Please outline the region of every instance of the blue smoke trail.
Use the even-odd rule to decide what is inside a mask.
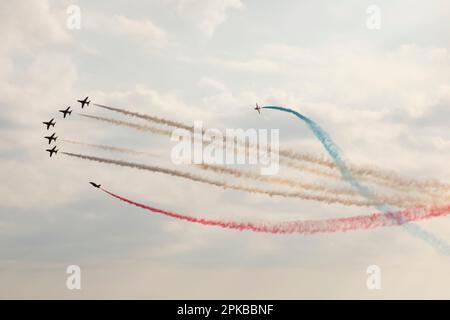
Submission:
[[[292,109],[279,106],[265,106],[261,109],[271,109],[285,112],[293,114],[307,124],[310,129],[322,144],[337,166],[343,178],[363,196],[369,200],[376,200],[376,196],[372,190],[368,186],[361,184],[358,180],[354,178],[352,173],[345,161],[339,148],[326,131],[322,129],[319,125],[309,118]],[[402,225],[409,233],[427,242],[435,248],[439,252],[450,257],[450,247],[447,243],[430,232],[417,225],[411,223],[407,223]],[[388,211],[396,211],[394,207],[385,204],[376,206],[377,209],[385,212]]]

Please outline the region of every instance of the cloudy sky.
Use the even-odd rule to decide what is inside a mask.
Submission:
[[[75,100],[89,95],[94,102],[113,105],[189,123],[198,120],[213,128],[279,128],[282,145],[301,151],[326,155],[317,140],[293,117],[269,111],[258,117],[252,109],[253,103],[290,105],[310,116],[327,129],[352,163],[373,165],[412,177],[450,181],[450,132],[447,125],[450,118],[450,2],[443,0],[313,1],[223,0],[83,1],[21,0],[0,2],[0,167],[2,200],[0,204],[0,298],[291,298],[450,298],[449,258],[399,227],[312,236],[258,234],[204,227],[153,215],[117,202],[87,185],[87,181],[96,180],[112,191],[151,205],[200,217],[236,219],[295,219],[371,213],[376,209],[321,204],[316,202],[242,193],[157,174],[86,162],[60,155],[50,160],[46,152],[45,129],[40,122],[56,117],[56,131],[60,138],[142,149],[156,156],[132,158],[65,144],[60,149],[137,161],[143,163],[169,165],[171,140],[83,119],[75,114],[63,123],[56,110],[71,106],[80,112]],[[445,217],[418,223],[422,227],[449,243],[450,218]],[[66,267],[77,264],[82,269],[82,291],[71,291],[66,288]],[[382,275],[382,290],[367,290],[367,266],[379,265]],[[81,29],[71,29],[66,26],[71,4],[81,8]],[[367,28],[368,8],[375,5],[381,12],[380,29]],[[89,114],[107,115],[90,106]]]

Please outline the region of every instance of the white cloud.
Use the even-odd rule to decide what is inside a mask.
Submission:
[[[166,30],[152,21],[150,18],[140,19],[131,18],[131,17],[120,14],[112,14],[95,11],[87,11],[83,26],[88,31],[100,34],[110,34],[130,38],[141,43],[143,47],[151,49],[162,49],[168,46],[170,42],[168,34]],[[96,48],[89,47],[82,49],[90,51],[97,55],[99,50]]]
[[[0,2],[0,29],[5,36],[0,47],[0,63],[2,67],[0,91],[0,100],[5,107],[1,114],[7,119],[21,125],[29,124],[35,116],[41,116],[45,103],[52,103],[68,92],[77,76],[76,68],[71,58],[64,53],[65,49],[71,48],[72,38],[65,25],[56,12],[50,8],[48,1],[34,1]],[[26,106],[27,118],[22,112]],[[14,11],[14,15],[8,14]]]
[[[67,44],[71,39],[70,35],[64,25],[51,9],[48,1],[29,0],[31,1],[2,1],[0,4],[0,27],[2,38],[2,44],[0,47],[0,53],[10,53],[17,50],[24,52],[31,53],[33,49],[58,44]]]
[[[157,26],[151,21],[148,19],[142,20],[132,19],[122,15],[117,15],[113,18],[117,26],[116,27],[117,32],[126,35],[132,36],[144,42],[146,46],[161,48],[166,46],[168,42],[168,37],[166,32],[161,28]]]
[[[212,58],[208,60],[210,64],[229,69],[244,72],[267,73],[275,73],[281,71],[279,64],[274,61],[268,59],[260,58],[250,59],[244,60],[234,59]]]
[[[370,45],[362,45],[356,50],[352,50],[352,45],[348,43],[330,44],[314,48],[307,48],[277,43],[263,45],[262,49],[255,50],[253,58],[235,58],[231,59],[213,57],[208,60],[211,65],[235,72],[240,72],[244,74],[255,73],[254,77],[258,77],[257,73],[270,73],[276,76],[276,87],[284,86],[287,91],[294,89],[310,100],[323,101],[332,101],[338,104],[345,104],[360,108],[377,108],[383,112],[386,108],[401,110],[415,117],[423,115],[436,98],[438,88],[445,86],[450,80],[450,58],[447,49],[442,47],[410,45],[405,44],[382,51],[378,48]]]
[[[214,33],[215,29],[227,19],[228,11],[235,9],[241,9],[245,6],[241,0],[176,0],[180,15],[190,17],[201,31],[210,36]]]
[[[203,77],[199,80],[198,84],[200,87],[210,89],[221,92],[226,91],[228,90],[227,86],[223,83],[217,80],[210,77]]]
[[[131,108],[135,111],[145,113],[153,112],[166,117],[179,119],[185,121],[193,121],[197,119],[204,119],[208,118],[208,113],[204,110],[197,106],[190,105],[184,102],[182,98],[178,97],[174,92],[163,92],[142,84],[138,84],[128,89],[113,91],[97,91],[92,94],[95,95],[97,101],[101,101],[101,103]]]
[[[277,43],[273,43],[271,44],[265,44],[262,48],[257,54],[263,57],[272,59],[276,60],[280,60],[298,63],[312,64],[316,65],[321,64],[321,59],[317,56],[309,49],[303,48],[299,46],[295,46]]]

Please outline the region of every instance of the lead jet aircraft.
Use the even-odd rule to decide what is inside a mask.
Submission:
[[[86,104],[88,107],[91,101],[88,101],[89,97],[87,97],[83,100],[77,100],[77,102],[81,103],[81,108],[83,109]]]

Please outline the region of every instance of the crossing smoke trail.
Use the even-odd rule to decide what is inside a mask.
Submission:
[[[129,122],[116,120],[116,119],[102,117],[83,114],[78,114],[81,116],[90,119],[108,123],[115,125],[120,126],[131,128],[144,132],[148,132],[162,135],[167,136],[171,136],[172,133],[168,130],[158,128],[149,126],[145,126]],[[301,163],[294,163],[285,159],[281,159],[280,162],[293,168],[304,171],[323,176],[330,178],[340,179],[340,176],[332,173],[328,173],[317,169],[302,165]],[[136,117],[144,117],[144,119],[150,119],[154,117],[142,115],[128,111],[96,104],[96,105],[106,109],[116,111],[122,113],[126,115],[132,115]],[[184,125],[180,125],[176,128],[185,129],[193,133],[194,128]],[[172,123],[176,123],[168,120],[164,120],[163,124]],[[192,139],[193,140],[199,139],[197,136],[193,136]],[[242,152],[242,148],[237,148],[237,152]],[[157,122],[160,123],[159,119]]]
[[[354,178],[352,173],[342,156],[339,148],[334,142],[326,131],[325,131],[318,125],[315,122],[301,114],[291,109],[283,107],[275,106],[264,106],[263,109],[271,109],[285,112],[293,114],[301,120],[307,124],[307,125],[317,138],[322,144],[328,153],[332,158],[339,169],[343,178],[351,185],[355,188],[365,197],[370,198],[374,198],[372,191],[366,186],[361,184],[359,181]]]
[[[177,219],[208,226],[214,226],[242,231],[246,230],[256,232],[278,234],[298,234],[309,235],[321,233],[348,232],[352,230],[371,229],[381,227],[402,225],[409,222],[447,215],[450,213],[450,206],[440,208],[420,209],[410,209],[399,211],[380,213],[343,218],[328,219],[320,220],[300,220],[294,221],[273,223],[269,222],[262,223],[248,222],[238,222],[200,218],[183,215],[159,209],[143,204],[139,203],[115,194],[105,189],[101,189],[107,194],[119,200],[154,213],[160,214]]]
[[[240,178],[245,178],[257,181],[288,186],[290,187],[303,189],[309,191],[315,191],[324,194],[329,194],[343,196],[359,197],[358,193],[352,189],[348,188],[336,187],[336,188],[323,185],[316,185],[302,182],[297,180],[273,176],[264,176],[248,171],[225,167],[217,165],[206,164],[196,165],[203,170],[223,174],[225,174]],[[121,148],[107,145],[91,144],[70,140],[60,140],[63,142],[71,144],[85,146],[107,151],[137,155],[148,155],[154,157],[157,155],[148,152],[125,148]],[[424,202],[414,198],[401,197],[390,197],[382,195],[377,195],[378,199],[383,202],[400,206],[406,208],[420,206],[424,204]]]
[[[437,195],[441,196],[442,194],[450,191],[450,185],[433,180],[417,180],[401,176],[391,171],[384,171],[366,166],[348,165],[349,169],[354,176],[355,177],[363,181],[370,182],[385,186],[398,191],[414,191],[426,192],[430,195]],[[280,150],[280,155],[287,157],[281,160],[294,159],[319,165],[330,170],[334,170],[338,168],[332,161],[324,160],[319,157],[305,154],[300,154],[296,152],[287,150]],[[334,171],[327,172],[319,169],[314,172],[310,171],[318,175],[340,180],[342,176]],[[287,162],[288,166],[302,170],[303,166],[297,163]]]
[[[127,167],[170,175],[219,187],[241,191],[258,194],[262,194],[270,196],[276,196],[292,198],[300,198],[300,199],[317,201],[329,204],[335,203],[350,206],[373,206],[377,204],[376,202],[363,200],[354,200],[328,195],[319,195],[306,192],[302,192],[298,191],[294,192],[288,192],[276,190],[268,190],[260,188],[249,187],[227,183],[223,181],[216,180],[193,174],[170,169],[124,161],[91,156],[66,152],[62,152],[62,154],[72,157],[103,163],[116,165],[118,166]]]
[[[333,159],[334,164],[336,165],[344,179],[357,190],[374,205],[386,211],[391,209],[390,207],[383,204],[379,204],[372,190],[355,179],[351,169],[340,155],[340,151],[334,143],[329,135],[323,130],[312,120],[290,109],[276,106],[266,106],[265,109],[275,109],[281,111],[292,113],[305,122],[320,141]],[[447,254],[450,253],[450,247],[441,240],[437,238],[432,234],[424,230],[417,226],[410,224],[406,224],[405,227],[409,232],[427,241],[441,251]],[[156,133],[164,134],[165,131],[161,130],[149,129],[150,127],[133,124],[126,123],[121,121],[109,119],[109,122],[118,125],[126,125],[144,131],[148,131]],[[172,125],[176,125],[179,123],[173,122],[163,122],[163,124]],[[326,161],[317,161],[317,164],[326,166]],[[398,223],[403,225],[405,222],[402,217],[400,217]],[[89,116],[93,119],[101,120],[105,121],[106,120],[99,117]],[[432,183],[422,185],[426,187],[433,186],[436,186]],[[371,171],[369,170],[366,170],[370,176]],[[241,186],[238,190],[245,190]],[[99,161],[93,159],[94,157],[88,160]],[[438,187],[442,187],[444,185],[439,184]],[[161,170],[154,170],[157,172],[161,172]],[[269,191],[270,196],[274,194]],[[290,159],[295,159],[295,157],[291,157]],[[379,177],[383,178],[383,174]],[[392,175],[388,177],[392,179]],[[66,155],[71,155],[71,154],[66,153]],[[78,156],[73,154],[71,156]]]
[[[263,109],[271,109],[289,113],[294,115],[305,123],[310,129],[321,143],[338,167],[344,180],[354,187],[362,196],[371,201],[377,200],[376,199],[375,195],[371,189],[354,178],[351,171],[342,156],[339,147],[334,142],[327,132],[322,129],[317,123],[305,116],[292,109],[278,106],[264,106]],[[416,225],[402,223],[401,223],[409,233],[426,241],[427,242],[440,252],[446,255],[450,255],[450,246],[442,240],[438,238],[433,234],[423,229]],[[380,210],[387,212],[395,210],[393,208],[385,204],[380,205],[378,204],[375,206]]]
[[[405,208],[418,205],[420,203],[430,203],[437,204],[442,203],[442,197],[440,194],[437,196],[432,196],[431,199],[425,199],[421,196],[422,200],[418,198],[404,197],[397,196],[393,197],[386,196],[374,193],[379,201]],[[82,114],[79,116],[99,121],[110,123],[114,125],[132,128],[140,131],[153,133],[171,137],[171,131],[164,129],[122,121],[114,119]],[[337,179],[341,179],[339,175],[332,172],[321,171],[314,168],[303,165],[300,163],[293,163],[285,159],[281,159],[281,164],[286,164],[297,169],[320,175]],[[342,188],[342,191],[335,187],[334,193],[339,194],[343,194],[356,195],[348,189]],[[306,154],[305,159],[312,159],[312,156]],[[192,141],[199,138],[195,136],[191,136]],[[318,162],[320,163],[324,163],[327,161],[323,159]],[[126,115],[131,112],[124,111]],[[314,190],[314,188],[305,188],[307,189]],[[243,150],[238,148],[238,152]],[[296,186],[301,186],[298,182]],[[110,108],[116,110],[115,108],[105,107],[106,108]],[[175,123],[170,121],[167,123]],[[165,124],[168,121],[164,120]],[[143,117],[145,116],[137,114]]]
[[[389,207],[376,201],[376,198],[371,189],[364,185],[354,178],[350,169],[340,155],[340,151],[331,139],[329,135],[319,127],[316,123],[300,114],[290,109],[274,106],[267,106],[266,109],[278,109],[278,110],[292,113],[308,124],[310,128],[325,147],[327,151],[333,158],[335,164],[338,168],[343,178],[359,191],[361,195],[367,198],[371,204],[388,211]],[[408,224],[404,226],[409,232],[426,240],[433,245],[439,250],[446,253],[450,252],[449,248],[445,243],[428,232],[415,225]],[[148,130],[148,127],[134,124],[130,125],[124,122],[110,119],[110,123],[121,125],[126,125],[144,131],[159,133],[165,132],[161,130]],[[395,220],[397,225],[404,225],[405,221],[401,215],[397,219],[394,219],[391,214],[389,220]],[[237,190],[253,192],[248,188],[238,186]],[[268,192],[264,190],[262,192],[271,195],[277,195],[270,191]],[[91,116],[91,118],[105,121],[99,117],[95,117]],[[99,160],[91,156],[89,160],[97,161]],[[67,155],[77,156],[80,157],[80,155],[65,153]],[[156,172],[164,172],[160,170],[153,170]],[[187,179],[189,174],[184,174]],[[391,226],[396,224],[391,222]],[[83,159],[87,159],[85,155]],[[206,180],[202,182],[208,183]],[[165,173],[172,174],[167,172]]]
[[[129,122],[116,120],[116,119],[102,117],[83,114],[78,114],[81,116],[90,119],[108,123],[119,126],[131,128],[144,132],[148,132],[161,135],[167,136],[171,136],[172,133],[168,130],[158,128],[149,126],[145,126]],[[340,179],[340,176],[332,173],[323,172],[317,169],[306,166],[299,163],[293,163],[284,159],[281,159],[280,162],[296,169],[305,171],[319,175],[336,179]],[[114,108],[100,105],[96,105],[109,110],[122,110],[120,109]],[[123,115],[124,114],[134,113],[127,111],[123,111]],[[192,139],[193,141],[199,138],[197,136],[193,136]],[[183,126],[178,127],[186,130],[187,126]],[[238,153],[242,151],[241,148],[237,148]],[[194,129],[188,128],[189,131]],[[145,115],[139,115],[143,117]]]
[[[359,196],[359,193],[352,189],[341,187],[332,187],[324,185],[317,185],[306,183],[300,181],[274,176],[263,176],[256,173],[215,165],[205,164],[199,165],[199,167],[206,170],[230,175],[241,178],[246,178],[262,182],[275,183],[292,187],[299,187],[306,190],[311,190],[324,193],[347,196]],[[381,202],[399,206],[405,208],[423,206],[425,202],[420,201],[416,198],[402,197],[397,196],[393,197],[377,194],[377,199]]]
[[[195,128],[191,126],[176,121],[139,113],[119,108],[98,104],[93,104],[96,106],[107,110],[116,112],[124,115],[141,119],[149,121],[154,123],[161,124],[171,127],[186,130],[192,133],[195,133]],[[287,150],[280,150],[280,155],[297,160],[307,161],[312,163],[326,166],[330,168],[333,168],[334,163],[326,159],[321,158],[306,154],[300,154],[293,151]],[[244,142],[240,141],[240,145],[248,146],[248,144]],[[259,148],[258,144],[251,146],[254,148]],[[206,130],[202,130],[201,134],[205,134]],[[224,137],[223,143],[227,137]]]
[[[366,166],[357,166],[353,165],[348,167],[350,172],[356,177],[362,180],[384,185],[388,187],[397,189],[401,191],[416,190],[422,191],[427,191],[432,194],[440,194],[450,191],[450,185],[441,183],[433,180],[418,180],[400,176],[392,172],[384,172],[381,170]],[[333,170],[338,169],[336,163],[326,158],[305,153],[301,153],[287,149],[280,149],[279,152],[283,163],[293,168],[300,169],[302,168],[289,160],[304,161],[316,165]],[[135,112],[119,108],[98,104],[93,104],[97,107],[122,114],[127,116],[134,117],[171,127],[178,128],[194,132],[194,127],[175,121],[163,118]],[[342,177],[338,174],[325,172],[311,169],[309,172],[337,179]],[[239,141],[241,146],[247,146],[246,142]],[[251,145],[249,147],[258,148],[258,145]],[[201,133],[205,133],[204,129]]]
[[[292,187],[298,187],[302,189],[323,192],[329,192],[338,195],[358,195],[354,190],[342,188],[330,188],[326,186],[315,185],[301,182],[291,179],[275,177],[262,176],[258,174],[241,170],[224,167],[216,165],[205,164],[197,165],[202,170],[231,175],[237,177],[246,178],[254,180],[285,185]],[[111,146],[107,145],[91,144],[72,140],[62,139],[61,141],[66,143],[83,146],[114,152],[136,155],[147,155],[155,157],[156,155],[148,152],[125,148]],[[410,200],[409,204],[411,204]]]

